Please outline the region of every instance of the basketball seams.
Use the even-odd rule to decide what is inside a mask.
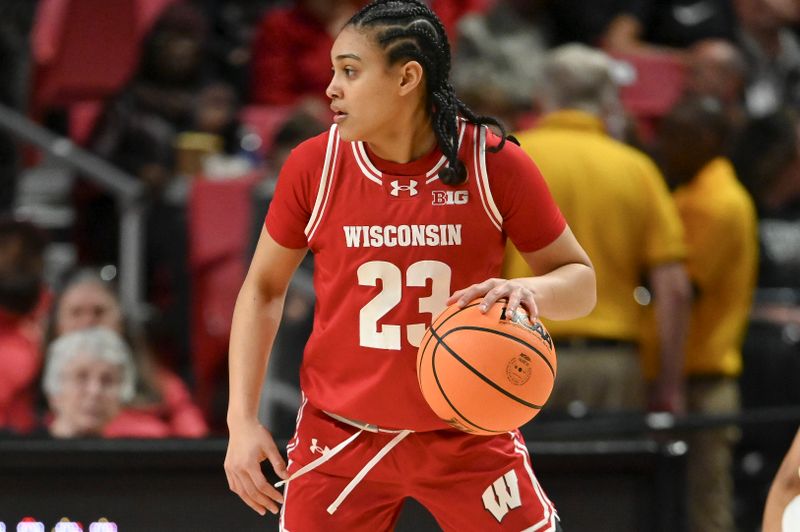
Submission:
[[[519,337],[490,328],[478,326],[461,326],[450,330],[441,338],[443,338],[455,332],[462,330],[469,330],[480,331],[505,337],[523,345],[534,351],[545,363],[548,367],[553,377],[555,378],[555,370],[546,355],[545,355],[538,349]]]
[[[446,350],[451,351],[440,339],[434,332],[432,335],[439,339],[431,354],[431,362],[432,374],[442,396],[451,408],[461,419],[461,420],[474,427],[485,432],[496,434],[507,432],[506,430],[495,430],[484,428],[471,421],[458,410],[450,400],[439,379],[435,363],[435,358],[436,352],[439,346],[443,346]]]
[[[431,325],[425,333],[428,337],[424,347],[421,350],[423,355],[427,352],[427,348],[430,341],[433,338],[432,331],[435,331],[446,323],[450,319],[462,312],[467,310],[480,304],[481,303],[472,303],[446,316],[441,323],[437,324],[436,321],[441,318],[441,314],[433,321]],[[418,382],[422,385],[419,377],[424,357],[420,355],[418,362],[418,366],[417,370]],[[425,336],[424,335],[423,340],[424,342]]]
[[[432,331],[432,335],[437,338],[438,342],[442,347],[464,366],[487,384],[509,398],[523,405],[536,410],[540,410],[543,406],[528,402],[521,398],[509,392],[484,375],[475,368],[451,349],[438,334]],[[462,327],[451,330],[446,335],[460,329],[466,329],[469,327]]]
[[[480,304],[479,302],[475,302],[467,305],[464,307],[454,312],[445,318],[441,323],[437,324],[435,322],[431,325],[430,329],[435,331],[446,323],[450,319],[467,310]],[[436,327],[433,326],[436,325]]]

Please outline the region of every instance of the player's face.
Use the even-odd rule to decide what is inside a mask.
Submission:
[[[391,130],[396,121],[401,101],[398,89],[401,81],[400,67],[388,66],[383,50],[370,37],[370,33],[364,33],[349,26],[340,32],[331,50],[333,77],[326,91],[327,96],[331,99],[331,108],[334,113],[334,121],[338,124],[341,137],[347,141],[360,140],[369,141]]]

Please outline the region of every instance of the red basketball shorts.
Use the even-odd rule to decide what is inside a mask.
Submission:
[[[289,532],[356,531],[378,532],[392,530],[406,496],[414,498],[429,510],[443,530],[460,532],[501,530],[554,532],[557,528],[558,516],[533,473],[530,458],[519,431],[493,436],[475,436],[455,430],[409,433],[396,444],[398,434],[363,431],[327,461],[292,480],[285,487],[280,530]],[[287,447],[290,474],[328,453],[358,432],[358,428],[332,418],[306,401],[298,414],[297,431]],[[327,511],[369,461],[380,454],[385,454],[341,502],[332,514]]]

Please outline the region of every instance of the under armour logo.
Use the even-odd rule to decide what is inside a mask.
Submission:
[[[324,448],[319,446],[317,438],[312,438],[310,448],[311,453],[315,455],[318,451],[323,456],[331,451],[326,445]]]
[[[512,469],[499,478],[483,492],[482,498],[485,508],[500,522],[510,510],[520,507],[521,503],[518,481],[515,471]]]
[[[418,181],[410,180],[408,185],[400,185],[398,179],[390,183],[392,187],[390,194],[395,197],[399,196],[399,192],[402,191],[407,192],[410,196],[414,196],[418,194],[417,187],[418,183],[416,182]]]

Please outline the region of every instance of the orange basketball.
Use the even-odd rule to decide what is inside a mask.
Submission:
[[[552,390],[556,373],[556,355],[550,335],[538,320],[531,321],[524,309],[520,308],[511,316],[506,313],[506,301],[498,301],[485,315],[479,311],[480,300],[475,300],[461,309],[454,305],[442,312],[426,332],[418,350],[417,367],[418,379],[423,396],[436,414],[453,427],[472,434],[493,435],[516,429],[536,416],[546,402]]]

